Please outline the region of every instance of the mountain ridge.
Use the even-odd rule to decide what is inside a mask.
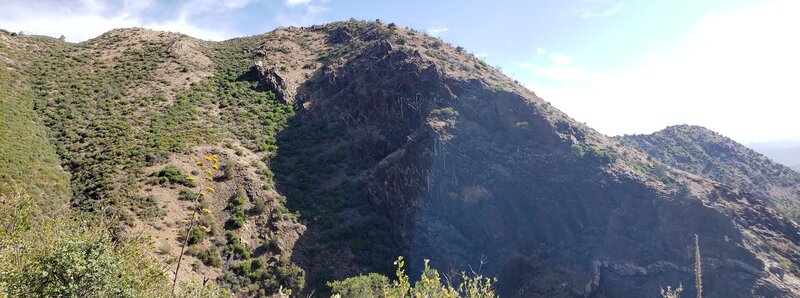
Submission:
[[[32,86],[36,93],[32,110],[44,120],[63,165],[72,175],[72,207],[96,214],[118,214],[123,220],[119,233],[140,231],[153,236],[156,246],[166,249],[153,254],[167,263],[175,257],[165,248],[178,246],[186,211],[193,207],[180,194],[196,190],[158,177],[172,166],[184,177],[199,177],[196,163],[213,154],[220,159],[220,169],[205,185],[213,187],[201,204],[211,212],[201,220],[210,231],[190,247],[189,266],[182,267],[181,278],[200,280],[205,276],[237,291],[240,296],[277,293],[280,284],[297,291],[324,291],[324,282],[373,271],[388,272],[396,255],[409,255],[413,265],[428,257],[436,267],[460,270],[471,264],[499,277],[501,294],[514,297],[656,295],[660,284],[692,284],[693,235],[700,234],[709,296],[788,295],[798,292],[799,228],[745,192],[687,172],[675,170],[572,119],[484,62],[435,38],[390,24],[350,21],[303,28],[281,28],[265,34],[210,43],[179,35],[139,29],[114,30],[82,44],[57,43],[32,61]],[[259,278],[241,269],[258,260]]]
[[[617,138],[618,140],[644,151],[657,160],[671,166],[713,179],[752,192],[769,205],[775,208],[787,216],[797,220],[800,197],[800,175],[787,167],[773,161],[751,149],[717,133],[700,126],[677,125],[669,127],[649,135],[629,135]]]

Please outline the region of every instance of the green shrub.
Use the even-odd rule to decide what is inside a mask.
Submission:
[[[247,200],[244,194],[240,192],[238,192],[236,196],[234,196],[230,199],[229,206],[243,206],[246,202]]]
[[[577,155],[579,157],[583,158],[586,154],[586,152],[583,145],[578,143],[572,143],[570,147],[571,150],[573,154]]]
[[[202,242],[206,236],[206,235],[205,231],[200,227],[196,226],[190,230],[188,237],[188,244],[191,245],[196,244]]]
[[[228,244],[229,243],[239,242],[240,240],[239,236],[234,232],[230,231],[229,231],[225,233],[225,237]]]
[[[616,160],[616,155],[613,153],[604,149],[594,146],[587,145],[578,143],[573,143],[570,147],[573,154],[574,154],[580,158],[588,158],[591,160],[596,161],[602,164],[610,164]]]
[[[216,233],[216,223],[213,215],[205,213],[202,213],[199,218],[198,225],[200,226],[207,227],[210,231],[206,234],[215,235]]]
[[[153,265],[148,268],[151,272],[143,272],[145,277],[135,273],[142,273],[142,269],[134,268],[138,261],[127,259],[116,251],[111,238],[104,235],[92,233],[65,238],[61,238],[53,242],[52,246],[32,252],[29,261],[19,271],[10,276],[10,292],[13,296],[26,297],[73,297],[85,295],[99,297],[137,297],[136,293],[140,293],[146,291],[149,284],[157,281],[159,272],[154,270]],[[138,280],[141,276],[146,278]]]
[[[266,210],[266,202],[265,200],[260,198],[256,198],[253,203],[253,207],[250,209],[250,213],[254,215],[256,215],[263,214]]]
[[[477,275],[469,276],[463,272],[461,276],[462,282],[456,287],[442,281],[439,273],[436,269],[429,267],[427,259],[420,278],[412,287],[409,279],[404,270],[404,261],[401,256],[396,262],[396,280],[390,280],[385,276],[374,273],[349,278],[342,281],[329,282],[328,284],[333,294],[342,297],[383,297],[392,298],[415,297],[455,297],[486,298],[497,297],[494,291],[494,284],[496,280]]]
[[[193,201],[196,199],[198,195],[188,190],[184,189],[182,189],[179,193],[178,198],[179,200],[186,201]]]
[[[148,195],[143,197],[136,195],[132,195],[128,201],[136,215],[143,219],[153,219],[162,216],[166,216],[166,211],[159,207],[158,201],[156,197],[152,195]]]
[[[444,108],[436,109],[432,110],[430,114],[433,116],[439,117],[447,119],[453,119],[457,118],[459,114],[454,108],[450,107],[448,107]]]
[[[589,153],[591,157],[603,164],[609,164],[613,162],[616,158],[615,154],[609,151],[593,146],[589,146]]]
[[[219,254],[218,250],[213,246],[208,249],[202,250],[193,247],[187,250],[187,254],[192,255],[196,257],[207,266],[220,268],[222,264]]]
[[[231,229],[238,229],[244,226],[244,211],[242,210],[238,210],[234,212],[226,223],[226,226]]]
[[[327,283],[327,284],[331,289],[332,294],[337,294],[343,297],[382,297],[384,289],[389,286],[389,281],[387,277],[383,275],[375,273],[368,273],[370,274],[357,276],[340,281],[335,281]]]
[[[230,244],[229,246],[234,255],[235,256],[240,259],[246,260],[250,258],[250,254],[246,247],[241,243]]]
[[[640,172],[646,174],[648,173],[648,168],[644,165],[637,162],[632,162],[630,165]]]
[[[221,287],[213,283],[209,284],[204,284],[190,283],[188,284],[182,283],[180,287],[181,289],[179,293],[174,297],[181,298],[218,298],[233,297],[229,290]],[[171,297],[173,296],[164,295],[161,297]]]
[[[172,166],[169,166],[157,172],[153,173],[153,176],[160,178],[159,182],[162,184],[170,183],[173,184],[179,184],[188,187],[195,187],[196,185],[194,181],[188,180],[186,176],[181,173],[177,168]]]
[[[219,178],[220,181],[226,181],[232,178],[233,174],[234,168],[232,163],[228,162],[229,163],[225,163],[222,167],[223,174]]]
[[[269,238],[263,241],[260,249],[267,251],[270,250],[277,249],[279,248],[278,243],[279,241],[277,235],[273,234],[269,237]]]
[[[251,262],[247,261],[241,261],[231,266],[231,270],[235,273],[241,276],[246,276],[250,274],[251,270]]]
[[[264,263],[264,259],[260,258],[255,258],[251,260],[251,267],[254,269],[259,269],[264,266],[265,262]]]
[[[266,274],[261,281],[261,287],[268,291],[277,292],[280,287],[283,287],[293,292],[299,292],[305,285],[305,273],[303,269],[291,263],[287,258],[282,256],[277,263],[267,269]]]
[[[242,192],[237,192],[237,194],[230,199],[228,204],[227,209],[230,213],[230,217],[226,224],[227,228],[232,229],[238,229],[244,226],[245,217],[244,206],[247,200],[245,196]]]
[[[266,270],[264,269],[254,269],[248,276],[251,281],[255,282],[267,279],[269,276]],[[252,263],[250,268],[254,268],[256,267],[252,267]]]
[[[0,226],[4,227],[0,233],[0,243],[18,248],[18,250],[0,249],[0,297],[138,297],[161,292],[167,285],[160,262],[148,256],[146,252],[153,250],[134,240],[124,241],[114,241],[108,232],[107,227],[98,222],[77,220],[67,217],[58,217],[54,219],[39,219],[33,222],[27,214],[35,214],[29,196],[25,195],[7,197],[0,194]]]
[[[226,247],[226,253],[232,253],[235,257],[239,259],[244,260],[250,259],[250,253],[246,247],[242,243],[239,237],[236,233],[230,231],[226,233],[227,246]]]

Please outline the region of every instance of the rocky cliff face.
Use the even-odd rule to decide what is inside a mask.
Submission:
[[[699,235],[704,261],[706,296],[713,297],[793,295],[797,292],[798,228],[751,196],[712,181],[651,162],[640,152],[622,146],[571,119],[493,70],[463,71],[450,65],[467,58],[447,46],[428,54],[396,42],[396,36],[360,40],[368,45],[340,64],[325,65],[298,89],[295,99],[300,107],[296,127],[316,124],[333,131],[312,159],[325,160],[336,151],[363,161],[356,171],[334,170],[316,177],[303,194],[324,192],[344,183],[359,185],[355,193],[367,197],[370,204],[359,212],[347,208],[331,217],[348,223],[349,231],[365,231],[356,227],[371,211],[382,215],[378,221],[388,226],[395,251],[412,256],[412,266],[427,258],[437,267],[454,272],[476,270],[500,277],[503,295],[512,297],[593,296],[599,297],[656,296],[662,284],[693,284],[693,234]],[[350,248],[349,253],[319,256],[318,251],[303,252],[302,245],[296,260],[307,267],[330,266],[319,270],[334,274],[335,263],[347,263],[355,270],[369,253]],[[311,232],[298,242],[318,248],[329,246],[326,237]],[[285,173],[284,185],[298,183],[297,173]],[[309,222],[322,232],[324,223]],[[289,143],[296,136],[286,135],[284,140]]]
[[[115,109],[136,103],[136,88],[105,96],[84,85],[72,88],[80,109],[99,121],[116,115],[123,127],[111,129],[97,120],[75,129],[67,125],[71,107],[61,97],[41,92],[38,112],[46,119],[63,161],[69,161],[76,197],[72,205],[89,210],[89,199],[110,197],[133,203],[144,197],[169,207],[162,217],[136,213],[133,222],[166,243],[178,243],[179,220],[190,205],[177,201],[178,189],[173,185],[155,185],[144,175],[172,164],[188,176],[195,160],[214,153],[230,165],[232,180],[212,179],[219,191],[206,197],[214,219],[208,222],[229,234],[213,233],[195,248],[224,258],[220,268],[198,264],[194,277],[211,276],[243,295],[274,294],[278,283],[290,283],[298,290],[296,265],[306,273],[305,293],[325,291],[324,282],[370,271],[388,272],[396,255],[410,256],[413,271],[427,259],[443,272],[475,271],[498,277],[503,297],[656,297],[661,286],[684,284],[684,295],[693,296],[694,234],[700,236],[706,297],[799,296],[800,231],[795,223],[778,215],[766,199],[653,160],[643,153],[580,124],[476,58],[425,34],[380,23],[343,22],[320,26],[280,29],[263,35],[217,43],[145,32],[180,44],[172,46],[151,40],[149,48],[131,52],[146,60],[150,54],[187,78],[179,82],[141,83],[138,87],[153,91],[147,99],[164,110],[127,114]],[[67,52],[68,67],[92,65],[81,61],[96,45],[107,45],[127,32],[118,31]],[[222,224],[233,220],[236,193],[242,193],[247,214],[241,229]],[[114,166],[101,188],[85,187],[82,182],[95,181],[88,166]],[[84,156],[76,148],[100,147],[116,156],[133,156],[137,163],[103,154]],[[243,263],[258,264],[259,275],[241,273]],[[142,77],[165,74],[149,63]],[[123,60],[109,58],[123,70],[139,62]],[[258,201],[266,202],[266,212],[250,212]],[[249,263],[241,247],[253,258],[267,261]],[[83,146],[67,146],[74,138]]]
[[[649,135],[631,135],[617,138],[622,142],[643,151],[653,158],[670,166],[712,179],[749,192],[757,199],[788,217],[796,220],[800,214],[800,174],[726,137],[702,127],[682,125],[667,128]]]

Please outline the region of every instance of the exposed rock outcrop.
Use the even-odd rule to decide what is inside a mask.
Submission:
[[[323,121],[342,131],[343,138],[332,141],[325,147],[343,146],[352,154],[373,162],[360,174],[349,177],[331,175],[321,181],[364,181],[373,209],[387,219],[400,253],[412,256],[412,267],[426,258],[445,272],[477,270],[499,277],[503,296],[517,297],[611,297],[629,296],[656,297],[661,285],[693,284],[694,234],[699,235],[703,253],[706,297],[791,296],[799,292],[795,263],[798,259],[798,227],[748,195],[706,179],[650,162],[643,153],[622,146],[562,114],[528,91],[497,89],[494,85],[511,84],[504,78],[492,83],[483,77],[449,73],[447,63],[431,60],[410,48],[392,46],[390,42],[376,42],[342,64],[326,66],[298,89],[298,97],[308,108],[299,112],[298,123]],[[308,255],[297,260],[314,272],[314,257]],[[637,170],[635,166],[662,170],[659,175]],[[444,61],[456,60],[443,50]],[[305,244],[323,240],[308,236]],[[694,295],[688,286],[683,294]]]
[[[287,85],[286,80],[278,73],[276,68],[268,66],[267,64],[262,61],[256,61],[251,71],[254,72],[258,79],[260,84],[267,90],[269,90],[275,93],[277,99],[286,103],[291,103],[294,101],[295,91]]]

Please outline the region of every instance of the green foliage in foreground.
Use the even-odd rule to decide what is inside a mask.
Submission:
[[[469,276],[462,272],[462,282],[456,287],[443,282],[438,271],[428,266],[427,262],[419,280],[412,287],[410,281],[403,268],[405,262],[401,256],[395,263],[397,267],[396,271],[397,279],[391,281],[385,276],[375,273],[353,277],[340,281],[336,281],[328,283],[334,297],[380,297],[393,298],[416,297],[442,297],[453,298],[458,297],[483,298],[498,297],[494,291],[494,284],[497,280],[478,275]]]
[[[114,241],[103,223],[62,216],[54,219],[34,220],[35,208],[30,196],[20,191],[18,187],[11,187],[15,190],[9,195],[0,195],[0,263],[0,297],[218,297],[229,296],[225,291],[215,287],[205,287],[189,284],[183,285],[179,295],[172,295],[163,265],[146,254],[147,248],[139,239]]]

